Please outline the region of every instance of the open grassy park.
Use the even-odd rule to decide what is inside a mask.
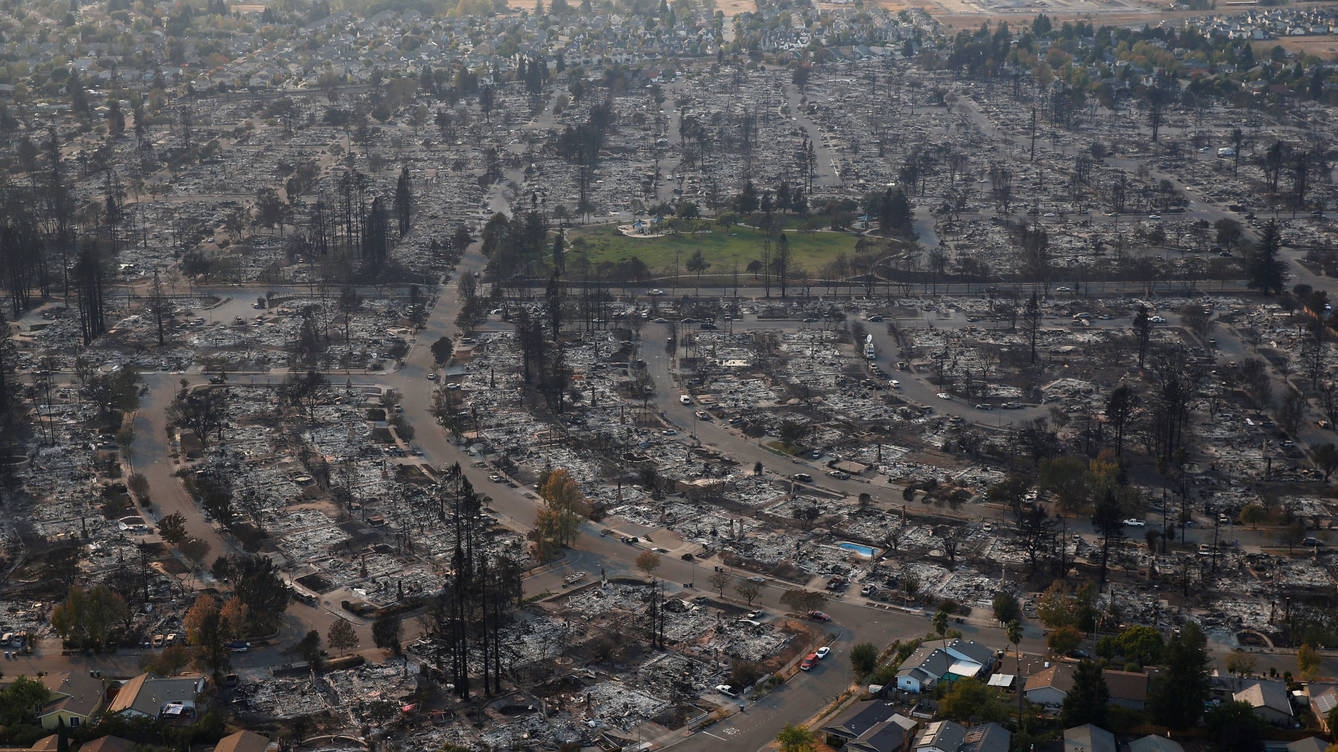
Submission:
[[[740,275],[746,274],[750,262],[763,260],[763,233],[760,229],[736,225],[726,226],[703,221],[695,230],[657,237],[635,237],[623,235],[614,224],[570,228],[566,231],[572,257],[584,257],[594,268],[605,262],[614,263],[632,258],[640,258],[654,276],[673,275],[676,254],[680,275],[688,275],[687,261],[699,249],[710,266],[703,272],[703,284],[720,283],[727,277],[732,278],[736,267]],[[823,267],[841,254],[854,255],[859,236],[851,233],[828,231],[786,231],[785,236],[789,245],[791,274],[796,277],[819,274]]]

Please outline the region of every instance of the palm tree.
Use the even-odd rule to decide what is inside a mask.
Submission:
[[[933,618],[933,626],[934,630],[940,637],[943,641],[946,648],[946,634],[948,627],[948,615],[945,610],[940,609]]]
[[[1016,618],[1008,622],[1005,628],[1008,641],[1014,646],[1017,663],[1017,671],[1018,675],[1016,680],[1018,700],[1018,717],[1019,727],[1023,722],[1023,713],[1024,685],[1021,674],[1022,663],[1020,651],[1020,642],[1023,634],[1021,625]]]
[[[694,293],[694,297],[699,297],[700,283],[701,274],[711,265],[704,258],[700,249],[697,249],[685,264],[688,271],[696,273],[697,279],[696,289]]]

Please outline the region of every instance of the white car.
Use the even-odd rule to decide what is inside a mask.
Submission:
[[[831,652],[831,648],[826,646],[818,648],[815,652],[819,659],[823,659]]]
[[[1123,525],[1131,527],[1145,527],[1147,523],[1143,520],[1135,518],[1131,518],[1129,519],[1123,520]]]
[[[1154,324],[1162,324],[1166,323],[1166,319],[1160,315],[1155,315],[1150,317],[1149,321]]]
[[[936,395],[939,399],[946,400],[951,400],[952,396],[946,392],[941,392]]]
[[[685,405],[689,405],[693,404],[690,396],[686,395],[680,395],[679,399],[681,404]]]
[[[901,385],[900,381],[896,379],[889,380],[889,386],[894,389],[899,389]]]
[[[715,690],[721,694],[730,697],[738,697],[738,693],[733,689],[732,685],[723,684],[721,685],[716,685]]]

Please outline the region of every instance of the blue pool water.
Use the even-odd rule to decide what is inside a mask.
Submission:
[[[838,544],[838,548],[854,552],[866,558],[873,558],[877,553],[877,549],[864,545],[851,542],[842,542]]]

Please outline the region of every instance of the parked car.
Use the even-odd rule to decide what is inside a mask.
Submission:
[[[812,610],[807,613],[808,618],[816,621],[827,622],[831,621],[830,616],[821,611],[816,610]]]
[[[816,653],[811,653],[805,657],[801,663],[799,668],[804,671],[810,670],[820,659]]]
[[[738,693],[733,689],[732,685],[727,684],[715,685],[715,691],[723,695],[730,697],[738,697]]]
[[[823,659],[829,655],[831,651],[831,648],[827,646],[824,646],[817,649],[814,654],[816,655],[819,660]]]

